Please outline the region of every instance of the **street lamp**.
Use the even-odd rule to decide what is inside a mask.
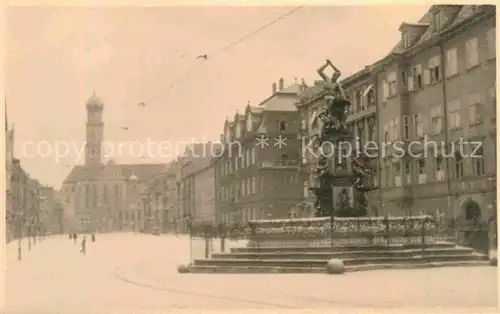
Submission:
[[[24,223],[24,213],[20,211],[18,212],[16,212],[15,215],[16,222],[18,229],[19,240],[18,245],[18,259],[19,261],[22,260],[22,238],[23,234],[22,231]]]

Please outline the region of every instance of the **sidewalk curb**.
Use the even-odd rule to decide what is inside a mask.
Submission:
[[[327,274],[326,268],[314,267],[281,267],[259,266],[252,266],[248,267],[240,266],[200,266],[188,265],[189,273],[203,273],[236,274],[268,274],[285,273],[289,274],[294,273],[300,274],[315,273],[323,273]],[[353,266],[345,266],[345,273],[381,270],[392,270],[415,269],[440,268],[445,267],[490,267],[488,261],[470,261],[466,262],[451,262],[445,263],[439,262],[435,262],[419,264],[380,264]]]

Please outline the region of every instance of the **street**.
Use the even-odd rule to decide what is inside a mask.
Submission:
[[[16,246],[11,243],[7,245],[6,294],[6,308],[2,313],[10,314],[39,313],[132,313],[179,309],[201,310],[244,309],[308,309],[386,307],[394,308],[437,307],[448,309],[470,307],[492,308],[496,306],[497,292],[496,268],[485,267],[374,271],[335,276],[320,274],[245,275],[177,274],[177,265],[189,261],[189,242],[186,236],[157,236],[138,234],[117,233],[104,235],[98,233],[96,243],[89,242],[86,256],[79,254],[80,246],[64,236],[50,237],[24,254],[22,262],[16,261]]]

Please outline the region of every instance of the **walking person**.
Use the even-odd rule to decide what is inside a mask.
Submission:
[[[86,237],[84,236],[81,243],[81,249],[80,254],[81,252],[84,256],[86,253]]]
[[[92,242],[95,242],[95,233],[92,233],[91,238]]]
[[[75,233],[73,233],[73,238],[75,244],[77,241],[77,234]]]

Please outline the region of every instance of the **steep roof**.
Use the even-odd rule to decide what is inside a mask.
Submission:
[[[302,84],[295,83],[283,89],[276,92],[278,94],[298,94],[301,92],[302,88]]]
[[[297,100],[296,98],[286,97],[282,97],[278,96],[270,99],[265,103],[264,107],[264,111],[297,111],[295,104]]]
[[[259,107],[254,107],[250,106],[249,109],[250,112],[253,113],[257,114],[261,113],[264,109],[265,108]]]
[[[479,5],[464,5],[455,18],[451,26],[454,26],[471,17],[474,16],[480,7]]]
[[[433,15],[434,11],[440,7],[451,6],[449,5],[433,5],[422,17],[416,24],[428,24],[429,26],[425,31],[420,37],[414,45],[418,45],[438,35],[444,31],[463,22],[479,13],[482,10],[487,10],[488,5],[451,5],[455,7],[460,7],[458,13],[454,15],[449,17],[444,21],[441,29],[436,30],[432,24],[433,20]],[[403,53],[405,50],[401,39],[394,47],[389,54],[396,53]]]
[[[135,175],[139,181],[147,181],[154,177],[158,173],[165,169],[166,164],[115,164],[111,167],[119,169],[124,177],[128,179]],[[73,168],[70,173],[64,181],[64,184],[77,182],[84,181],[95,181],[99,179],[101,172],[107,167],[102,165],[102,166],[97,168],[79,165]]]

